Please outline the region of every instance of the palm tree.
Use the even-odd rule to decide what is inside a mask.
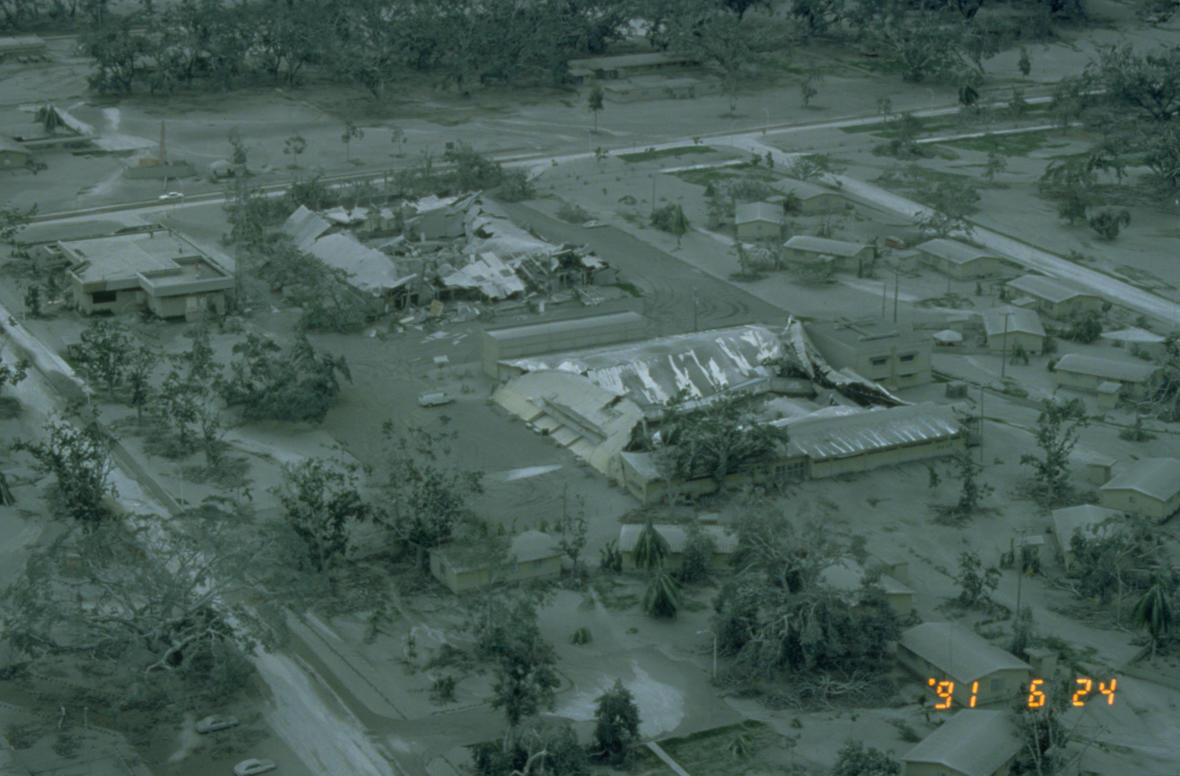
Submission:
[[[677,584],[673,577],[661,568],[651,578],[643,599],[643,609],[650,616],[654,617],[675,618],[681,604],[679,589]]]
[[[1173,618],[1173,613],[1170,598],[1171,593],[1169,577],[1162,574],[1157,574],[1151,586],[1140,599],[1133,610],[1133,617],[1140,627],[1147,629],[1151,636],[1152,659],[1154,659],[1157,645],[1169,632]]]
[[[667,539],[655,529],[652,520],[649,518],[637,538],[633,554],[635,566],[639,568],[654,569],[662,566],[665,559],[670,553],[670,549]]]

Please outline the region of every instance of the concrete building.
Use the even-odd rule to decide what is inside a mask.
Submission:
[[[503,360],[564,350],[587,348],[640,339],[647,335],[649,321],[643,316],[633,311],[487,330],[482,333],[481,361],[485,374],[498,379],[502,377],[499,361]]]
[[[852,561],[846,560],[828,567],[821,571],[819,581],[828,587],[854,598],[854,602],[864,584],[866,569]],[[912,610],[913,590],[889,574],[881,574],[873,584],[882,590],[889,605],[900,619],[908,618]]]
[[[27,148],[13,140],[4,136],[0,136],[0,169],[24,167],[29,162],[30,154]]]
[[[765,202],[739,203],[735,209],[735,225],[737,239],[744,242],[777,241],[782,238],[782,231],[785,220],[781,206]]]
[[[1011,272],[1018,266],[1009,259],[995,252],[969,245],[951,239],[937,238],[922,243],[916,246],[924,263],[950,277],[961,280],[991,277]]]
[[[1108,482],[1099,489],[1099,503],[1103,507],[1141,516],[1163,522],[1180,508],[1180,460],[1168,457],[1140,459],[1129,463]]]
[[[847,204],[842,195],[835,191],[808,181],[803,181],[791,179],[784,179],[770,184],[788,197],[793,197],[798,206],[798,212],[803,215],[818,215],[842,212]]]
[[[1045,332],[1037,313],[1032,310],[1004,306],[983,311],[983,321],[987,347],[991,350],[1000,353],[1012,353],[1018,345],[1028,354],[1040,354],[1044,348]]]
[[[866,265],[873,260],[873,246],[806,235],[796,235],[787,240],[784,246],[784,259],[788,262],[799,264],[810,264],[821,261],[831,261],[837,270],[848,271],[855,271],[859,265]]]
[[[562,569],[562,552],[557,539],[539,531],[530,530],[517,535],[512,540],[506,562],[497,572],[488,561],[486,545],[461,545],[449,544],[430,551],[431,574],[455,594],[483,587],[495,581],[511,583],[535,579],[560,577]]]
[[[1112,358],[1075,353],[1071,353],[1061,357],[1054,367],[1054,379],[1056,387],[1094,394],[1109,393],[1112,387],[1115,394],[1121,391],[1132,397],[1138,397],[1142,395],[1153,375],[1159,370],[1158,366],[1139,360],[1127,358]]]
[[[930,356],[932,348],[930,340],[917,334],[909,327],[877,320],[850,323],[842,322],[817,323],[807,326],[807,333],[812,342],[829,364],[838,369],[850,369],[860,376],[893,388],[903,388],[930,383],[932,379]]]
[[[1115,331],[1103,332],[1100,336],[1101,340],[1116,347],[1123,347],[1129,352],[1140,352],[1152,358],[1160,359],[1166,357],[1166,338],[1162,336],[1138,327],[1131,327]]]
[[[1052,510],[1051,515],[1052,525],[1057,554],[1067,571],[1072,564],[1073,560],[1071,549],[1073,537],[1080,532],[1091,530],[1112,518],[1119,518],[1122,513],[1118,510],[1090,504]]]
[[[209,256],[179,234],[164,229],[92,239],[57,243],[58,250],[69,260],[68,274],[75,304],[81,313],[126,312],[145,307],[158,317],[197,320],[207,315],[225,314],[227,293],[235,286],[233,276]]]
[[[694,66],[699,63],[690,55],[664,52],[644,53],[571,59],[568,64],[569,72],[577,84],[588,78],[603,79],[615,79],[647,74],[680,68]]]
[[[670,481],[661,473],[656,458],[652,453],[623,451],[618,456],[618,480],[642,504],[662,503],[668,499],[670,488],[675,501],[686,500],[691,501],[717,491],[718,485],[712,477],[704,477],[687,481],[679,480]],[[729,473],[724,479],[726,489],[733,489],[749,483],[763,483],[786,480],[792,481],[806,479],[808,475],[808,461],[804,455],[789,452],[786,458],[763,461]]]
[[[930,622],[904,630],[897,644],[897,658],[925,684],[930,679],[953,682],[953,704],[967,708],[974,693],[976,706],[1009,702],[1028,691],[1032,666],[1007,652],[992,645],[974,632],[949,622]]]
[[[710,564],[715,568],[724,567],[738,547],[737,535],[717,525],[700,525],[701,532],[712,541],[714,550]],[[688,537],[687,527],[675,524],[654,524],[654,528],[669,544],[669,552],[663,566],[670,571],[679,567]],[[629,571],[638,569],[635,563],[635,549],[638,538],[645,526],[641,524],[625,524],[620,527],[617,547],[622,558],[622,568]]]
[[[1069,318],[1088,313],[1099,313],[1104,300],[1092,292],[1065,280],[1038,275],[1027,274],[1010,281],[1005,285],[1019,296],[1026,296],[1032,299],[1036,308],[1042,313],[1058,318]]]
[[[1007,776],[1011,765],[1023,747],[1020,736],[1007,711],[966,708],[959,711],[901,757],[902,776]]]

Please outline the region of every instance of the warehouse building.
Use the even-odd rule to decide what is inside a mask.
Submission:
[[[1180,460],[1168,457],[1142,459],[1128,463],[1107,483],[1099,488],[1099,503],[1103,507],[1141,516],[1163,522],[1180,508]]]
[[[511,542],[506,561],[500,569],[494,569],[489,561],[487,547],[483,544],[449,544],[430,550],[430,567],[432,575],[454,593],[460,593],[486,586],[496,581],[511,583],[540,579],[559,577],[562,570],[562,553],[557,539],[541,531],[530,530],[516,535]]]
[[[1007,711],[964,708],[956,713],[901,757],[902,776],[1007,776],[1011,765],[1024,746],[1018,732]]]
[[[994,252],[949,239],[936,238],[915,246],[925,264],[953,278],[963,280],[997,276],[1013,271],[1017,266],[1008,258]]]
[[[1030,354],[1040,354],[1043,349],[1046,334],[1036,311],[1012,307],[1000,307],[987,310],[982,314],[987,347],[992,351],[1008,354],[1015,352],[1018,346]]]
[[[648,334],[648,319],[632,311],[612,314],[486,330],[482,336],[481,356],[483,369],[489,376],[499,379],[509,374],[518,374],[519,370],[503,370],[499,361],[559,351],[586,348],[641,339]]]
[[[976,706],[1009,702],[1028,691],[1032,669],[1030,665],[1007,652],[992,645],[974,632],[950,623],[933,621],[904,630],[898,642],[897,656],[900,662],[924,683],[947,681],[953,682],[953,701],[956,706],[969,707],[974,694]]]
[[[784,259],[788,262],[798,264],[813,264],[819,262],[830,261],[835,269],[843,271],[855,271],[860,266],[867,265],[874,258],[874,248],[870,245],[804,235],[796,235],[787,240],[784,246]]]
[[[1027,297],[1039,312],[1058,318],[1070,318],[1089,313],[1097,313],[1101,311],[1103,299],[1087,289],[1065,280],[1038,275],[1027,274],[1007,282],[1007,287],[1019,296]]]
[[[57,248],[68,261],[68,275],[76,308],[84,314],[103,312],[127,312],[144,308],[162,318],[182,317],[189,321],[226,313],[227,294],[234,285],[233,276],[203,251],[177,233],[166,230],[150,230],[145,232],[58,243]]]
[[[777,241],[782,238],[782,232],[785,221],[784,214],[781,206],[765,202],[739,203],[735,209],[735,225],[737,239],[744,242]]]
[[[933,380],[930,357],[932,348],[930,340],[917,334],[909,327],[876,320],[868,321],[816,323],[807,326],[807,333],[811,341],[830,365],[840,369],[850,369],[862,377],[892,388],[903,388],[927,384]]]
[[[842,196],[837,192],[811,182],[791,179],[784,179],[771,184],[787,197],[793,199],[797,206],[797,212],[803,215],[818,215],[842,212],[845,208],[846,202]]]
[[[1050,512],[1058,556],[1068,571],[1074,560],[1071,550],[1073,537],[1078,534],[1090,532],[1110,519],[1120,517],[1122,513],[1117,510],[1091,504],[1082,505],[1057,509]]]
[[[1159,370],[1158,366],[1143,361],[1126,358],[1112,358],[1075,353],[1071,353],[1062,357],[1054,366],[1055,386],[1082,392],[1109,396],[1121,393],[1133,398],[1142,396],[1152,376]]]

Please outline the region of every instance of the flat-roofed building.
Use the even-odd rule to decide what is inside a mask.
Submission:
[[[1142,395],[1152,377],[1160,369],[1156,365],[1130,358],[1113,358],[1076,353],[1070,353],[1060,358],[1054,366],[1054,380],[1057,387],[1095,394],[1103,393],[1103,383],[1113,384],[1115,393],[1122,391],[1131,397],[1137,397]]]
[[[1007,282],[1007,287],[1017,292],[1018,296],[1031,298],[1038,311],[1059,318],[1068,318],[1083,314],[1100,312],[1103,304],[1103,299],[1091,291],[1069,281],[1040,275],[1027,274]]]
[[[498,570],[489,560],[486,546],[475,544],[447,544],[430,550],[430,566],[432,575],[455,594],[486,586],[494,582],[516,583],[533,579],[555,578],[561,575],[563,553],[556,538],[540,531],[530,530],[516,535],[511,542],[507,558]]]
[[[1013,271],[1017,266],[1012,260],[995,252],[953,240],[942,238],[936,238],[922,243],[916,246],[924,262],[933,268],[953,278],[960,279],[972,279],[997,276]]]
[[[1023,747],[1021,738],[1007,711],[965,708],[959,711],[901,757],[903,776],[1007,776],[1011,765]]]
[[[866,264],[872,260],[874,251],[871,245],[805,235],[795,235],[784,243],[784,260],[797,264],[811,264],[822,261],[831,261],[837,270],[856,270],[858,266]]]
[[[1032,666],[1007,652],[992,645],[974,632],[948,622],[929,622],[904,630],[898,641],[897,658],[925,683],[930,679],[953,682],[954,704],[967,707],[973,694],[977,706],[1010,701],[1028,691]]]
[[[483,332],[481,352],[483,369],[491,377],[500,379],[502,371],[499,362],[503,360],[564,350],[573,350],[641,339],[648,335],[648,320],[637,312],[626,312],[494,329]]]
[[[1169,457],[1139,459],[1128,463],[1108,482],[1099,488],[1099,502],[1101,506],[1161,521],[1173,515],[1180,507],[1180,460]]]
[[[752,242],[781,239],[784,220],[784,214],[781,206],[765,202],[739,203],[735,209],[735,225],[737,240]]]
[[[817,215],[840,212],[844,210],[847,204],[843,196],[836,191],[811,182],[792,179],[784,179],[770,184],[788,197],[793,199],[797,206],[797,212],[803,215]]]
[[[932,344],[928,338],[915,334],[911,327],[875,320],[856,322],[830,322],[807,325],[806,331],[812,342],[829,364],[838,369],[850,369],[862,377],[895,388],[901,388],[927,384],[933,380],[930,359]]]
[[[1045,332],[1038,315],[1034,310],[1012,307],[1000,307],[984,311],[983,320],[987,347],[994,352],[1011,353],[1019,346],[1028,354],[1041,354],[1044,344]]]
[[[158,317],[196,320],[208,315],[225,314],[227,294],[234,284],[233,276],[206,253],[177,233],[161,229],[115,236],[57,243],[58,248],[69,261],[68,274],[76,307],[85,314],[100,312],[126,312],[145,307]]]
[[[1074,561],[1071,550],[1073,537],[1081,533],[1092,531],[1110,519],[1120,517],[1122,513],[1117,510],[1091,504],[1087,504],[1053,510],[1051,515],[1054,537],[1058,555],[1067,571]]]

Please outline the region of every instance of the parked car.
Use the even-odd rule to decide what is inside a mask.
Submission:
[[[179,200],[184,198],[183,192],[171,191],[158,196],[158,199],[162,201]]]
[[[211,715],[200,720],[196,723],[195,728],[198,733],[208,733],[234,727],[240,724],[239,720],[233,716]]]
[[[438,391],[436,392],[425,392],[420,394],[418,398],[418,404],[422,407],[431,407],[445,405],[453,402],[454,398],[445,392]]]
[[[253,776],[275,770],[277,767],[273,761],[261,759],[252,758],[240,762],[234,766],[233,773],[237,776]]]

